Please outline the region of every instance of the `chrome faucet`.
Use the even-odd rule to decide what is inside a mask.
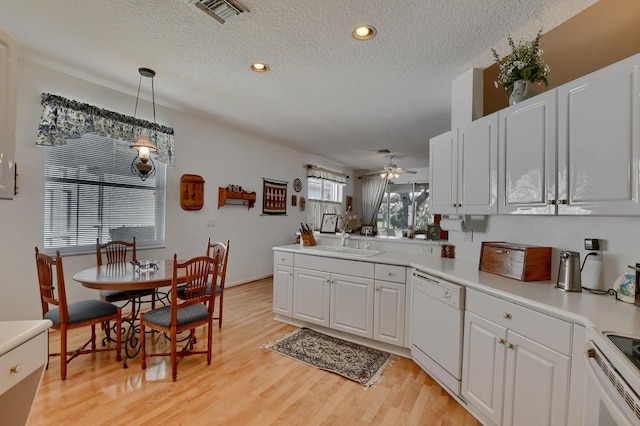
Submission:
[[[350,234],[349,234],[343,230],[341,234],[341,246],[345,246],[346,244],[346,240],[350,238]]]

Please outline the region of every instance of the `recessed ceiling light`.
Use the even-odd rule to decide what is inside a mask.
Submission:
[[[268,65],[264,63],[260,62],[256,62],[256,63],[251,64],[250,69],[256,72],[261,72],[259,73],[266,72],[270,69]]]
[[[373,26],[369,25],[364,25],[357,27],[352,31],[352,35],[355,39],[360,40],[368,40],[372,38],[376,35],[377,31]]]

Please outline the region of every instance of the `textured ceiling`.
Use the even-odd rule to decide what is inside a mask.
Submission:
[[[531,39],[540,27],[548,31],[595,2],[591,0],[297,0],[241,0],[251,12],[230,19],[223,26],[184,0],[0,0],[0,28],[18,40],[22,57],[135,96],[137,88],[139,66],[155,69],[156,103],[200,116],[301,151],[314,154],[355,169],[377,169],[388,161],[374,150],[385,148],[402,157],[393,161],[406,168],[427,166],[427,139],[450,129],[451,81],[471,68],[492,65],[491,47],[507,52],[506,37]],[[378,36],[367,42],[355,41],[349,33],[358,24],[370,24],[377,28]],[[250,63],[264,60],[272,69],[263,75],[249,70]],[[176,146],[194,141],[182,141],[177,133]]]

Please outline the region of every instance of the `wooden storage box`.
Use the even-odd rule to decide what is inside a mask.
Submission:
[[[532,246],[502,242],[482,242],[479,270],[523,281],[546,281],[551,279],[551,255],[552,251],[551,247],[546,247]]]

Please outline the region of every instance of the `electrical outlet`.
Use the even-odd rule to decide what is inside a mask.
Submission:
[[[209,219],[207,222],[207,226],[208,228],[212,228],[215,227],[215,220],[213,219]]]
[[[473,231],[466,231],[464,234],[464,241],[467,242],[473,242]]]
[[[433,254],[433,247],[431,246],[423,246],[425,247],[421,247],[421,254],[429,254],[429,255]]]

